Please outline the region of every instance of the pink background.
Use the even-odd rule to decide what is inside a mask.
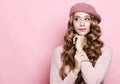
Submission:
[[[109,45],[113,50],[113,55],[111,65],[105,80],[105,84],[120,84],[120,65],[119,67],[120,61],[120,48],[119,46],[120,40],[118,40],[118,35],[120,35],[120,13],[119,9],[120,5],[120,1],[118,0],[0,0],[0,84],[49,84],[50,66],[51,58],[53,54],[53,52],[55,48],[63,43],[63,37],[66,31],[67,27],[67,22],[69,18],[68,16],[69,14],[69,10],[71,6],[78,2],[84,2],[89,3],[95,7],[102,17],[102,21],[100,24],[103,33],[101,38],[104,40],[105,44]]]

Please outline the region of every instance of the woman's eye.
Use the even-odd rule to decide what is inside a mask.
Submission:
[[[89,18],[85,18],[86,21],[89,21],[91,19]]]
[[[78,18],[74,18],[75,22],[76,21],[80,20]]]

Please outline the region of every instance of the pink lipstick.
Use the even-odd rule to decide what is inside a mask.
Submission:
[[[80,31],[83,32],[87,29],[85,28],[79,28]]]

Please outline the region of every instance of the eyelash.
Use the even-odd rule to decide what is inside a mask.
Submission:
[[[91,18],[86,18],[83,20],[89,21],[90,19]],[[76,21],[80,18],[76,18],[74,20]]]
[[[91,19],[89,18],[85,18],[85,20],[89,21]]]
[[[76,21],[79,19],[77,18],[73,19]]]

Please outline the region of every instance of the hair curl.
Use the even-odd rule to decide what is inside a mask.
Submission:
[[[86,40],[86,45],[84,45],[83,49],[87,55],[89,59],[93,66],[94,67],[96,63],[97,60],[102,53],[101,48],[103,47],[103,43],[100,39],[101,34],[101,30],[98,24],[98,22],[96,18],[94,16],[90,15],[91,19],[90,29],[89,33],[85,35],[87,42]],[[69,66],[70,71],[74,69],[75,67],[75,61],[74,57],[76,49],[74,44],[73,46],[73,38],[75,33],[76,33],[73,27],[73,25],[69,20],[68,23],[68,28],[67,32],[64,37],[64,50],[61,55],[61,59],[63,64],[60,70],[60,74],[63,80],[67,75],[65,72],[65,67],[68,66]],[[82,77],[81,72],[79,72],[78,77],[75,82],[76,84],[85,83],[85,82]]]

